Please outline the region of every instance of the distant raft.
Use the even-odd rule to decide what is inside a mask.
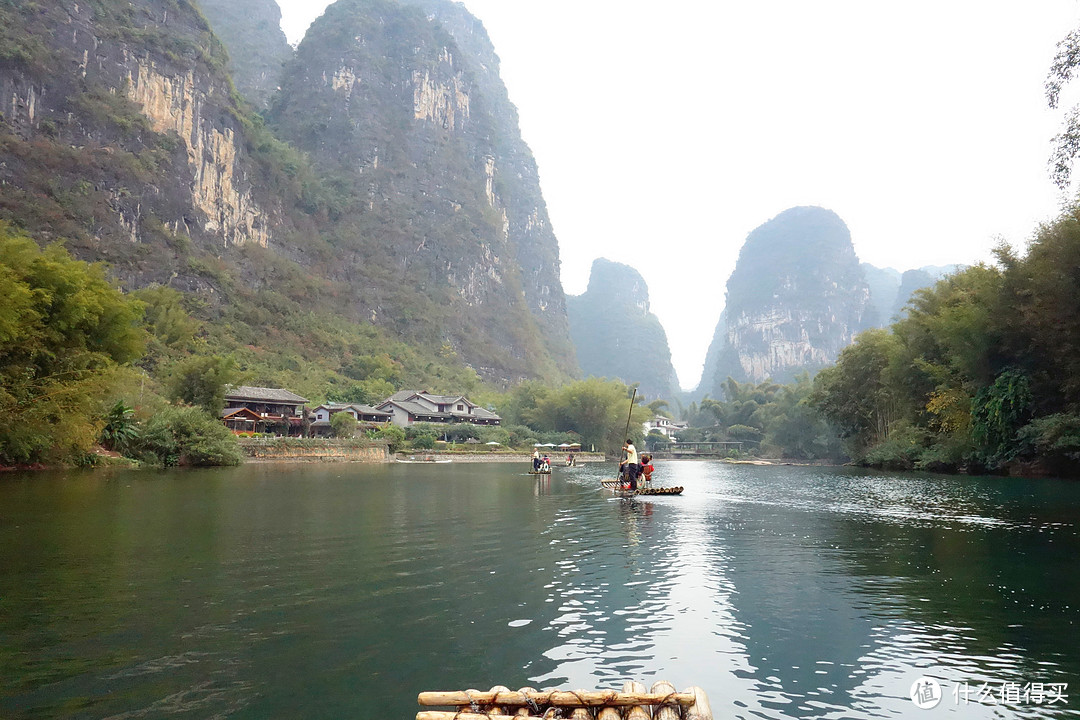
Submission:
[[[634,491],[623,489],[621,480],[601,480],[601,486],[607,489],[614,490],[627,495],[681,495],[684,489],[684,486],[668,487],[640,487]]]
[[[712,713],[706,693],[700,687],[690,687],[680,694],[668,681],[659,681],[649,690],[641,682],[626,682],[622,691],[550,690],[539,691],[528,687],[514,692],[503,686],[497,686],[488,691],[469,690],[452,692],[425,692],[418,695],[418,704],[424,707],[448,707],[450,711],[422,711],[417,713],[416,720],[541,720],[554,717],[576,720],[712,720]]]

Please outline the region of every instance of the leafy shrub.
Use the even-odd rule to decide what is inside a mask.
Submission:
[[[225,466],[240,465],[242,458],[235,436],[217,420],[199,408],[188,406],[170,406],[147,420],[141,429],[140,437],[133,443],[134,455],[145,463],[164,467],[179,466]]]
[[[106,449],[121,452],[132,444],[138,437],[138,428],[134,419],[134,411],[121,400],[118,400],[109,411],[105,418],[105,426],[102,430],[99,438],[101,443]]]
[[[387,425],[374,433],[374,438],[387,441],[388,448],[391,453],[396,452],[404,445],[406,438],[406,434],[404,430],[394,425]]]
[[[887,439],[876,445],[866,453],[862,461],[865,465],[890,470],[914,470],[921,460],[927,447],[928,433],[925,429],[912,425],[902,424],[892,430]]]
[[[427,433],[416,436],[411,442],[412,447],[416,449],[429,450],[435,448],[436,436]]]

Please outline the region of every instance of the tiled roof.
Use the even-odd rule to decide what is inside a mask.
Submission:
[[[357,413],[362,414],[388,415],[390,414],[367,405],[352,403],[347,403],[329,402],[317,407],[321,408],[325,408],[330,411],[340,411],[350,408],[354,409]]]
[[[225,396],[227,400],[234,400],[296,404],[307,404],[308,400],[292,392],[282,389],[246,386],[241,386],[228,389]]]
[[[389,403],[397,406],[411,414],[416,415],[422,415],[432,417],[448,418],[452,417],[450,413],[442,413],[428,409],[428,408],[411,401],[400,401],[389,399],[384,405]]]
[[[471,406],[473,404],[463,396],[459,395],[454,396],[446,395],[434,395],[426,393],[419,393],[426,399],[437,404],[452,404],[462,400],[463,401]]]

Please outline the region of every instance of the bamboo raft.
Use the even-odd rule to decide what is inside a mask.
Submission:
[[[681,495],[684,489],[684,486],[645,488],[639,487],[636,491],[624,490],[621,487],[622,483],[618,480],[602,480],[601,485],[606,489],[614,490],[628,494],[643,495]]]
[[[455,709],[448,711],[422,711],[417,713],[416,720],[548,720],[559,717],[575,720],[712,720],[712,713],[706,693],[700,687],[691,687],[680,693],[668,681],[659,681],[648,690],[644,684],[630,681],[624,684],[623,691],[576,691],[521,689],[515,692],[503,686],[497,686],[488,691],[469,690],[450,692],[425,692],[418,695],[418,704],[423,707],[446,707]]]

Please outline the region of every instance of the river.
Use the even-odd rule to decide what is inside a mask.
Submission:
[[[223,470],[41,473],[0,477],[0,718],[412,718],[419,691],[508,687],[610,688],[629,678],[705,687],[717,718],[1080,717],[1080,484],[1059,481],[869,473],[852,469],[735,466],[708,462],[657,463],[657,481],[687,488],[681,497],[619,499],[597,487],[612,466],[557,467],[552,478],[536,478],[517,465],[253,465]],[[933,710],[919,710],[908,695],[920,676],[938,681],[942,700]]]

